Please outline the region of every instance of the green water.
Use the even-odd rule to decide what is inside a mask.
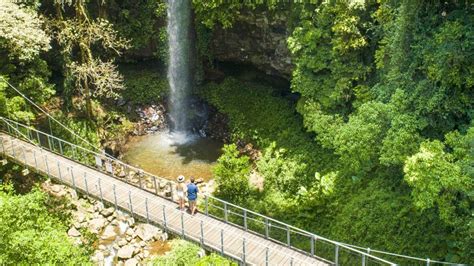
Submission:
[[[128,143],[126,151],[123,159],[130,164],[141,168],[153,174],[170,179],[176,179],[178,175],[184,175],[187,179],[191,176],[198,178],[202,178],[206,181],[212,177],[211,169],[220,155],[223,143],[212,139],[195,136],[186,136],[178,134],[172,134],[165,132],[158,132],[151,135],[133,137]]]

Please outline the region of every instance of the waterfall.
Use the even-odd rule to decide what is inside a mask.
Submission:
[[[189,110],[189,91],[191,87],[191,81],[190,58],[191,54],[189,29],[191,25],[190,23],[191,15],[191,0],[168,0],[168,7],[167,12],[168,22],[167,26],[169,53],[168,72],[168,81],[171,89],[170,96],[170,102],[169,106],[172,131],[181,133],[185,133],[189,128],[188,114]]]

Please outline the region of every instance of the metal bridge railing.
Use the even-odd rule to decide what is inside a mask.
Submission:
[[[209,216],[240,227],[247,231],[311,256],[316,256],[337,265],[357,264],[364,265],[396,265],[396,264],[376,256],[346,245],[309,232],[233,204],[209,195],[204,195],[204,213]],[[98,153],[40,131],[34,128],[0,116],[1,123],[0,128],[6,132],[20,139],[25,139],[45,149],[88,166],[118,179],[167,199],[173,200],[174,192],[174,182],[148,173],[105,154]]]

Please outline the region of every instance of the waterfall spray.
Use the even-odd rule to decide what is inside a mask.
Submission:
[[[167,26],[169,53],[168,74],[168,79],[171,91],[169,108],[172,127],[172,131],[181,133],[185,133],[189,128],[188,114],[189,104],[189,91],[191,87],[191,82],[190,57],[191,53],[189,33],[191,14],[191,0],[168,0],[168,7],[167,12],[168,22]]]

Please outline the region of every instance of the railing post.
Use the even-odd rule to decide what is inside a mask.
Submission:
[[[12,154],[15,159],[16,157],[16,156],[14,148],[13,137],[10,137],[11,146],[12,150]]]
[[[246,232],[247,230],[247,211],[248,210],[244,209],[244,228]]]
[[[246,263],[246,240],[247,239],[243,238],[242,246],[243,254],[243,262],[245,266]]]
[[[165,210],[166,206],[164,205],[162,206],[163,218],[163,226],[166,232],[167,227],[166,216],[166,212]]]
[[[339,265],[339,245],[337,244],[335,244],[335,257],[334,261],[336,266]]]
[[[149,218],[148,203],[148,198],[146,198],[145,201],[146,214],[146,218],[148,224],[149,222]]]
[[[58,139],[60,150],[60,154],[63,155],[62,141]]]
[[[290,259],[290,266],[293,266],[294,264],[294,259],[292,256]]]
[[[48,145],[50,151],[52,151],[52,149],[51,140],[49,135],[47,135]]]
[[[159,189],[157,185],[156,178],[157,177],[153,176],[153,180],[155,189],[155,194],[158,195],[158,191]]]
[[[311,235],[310,243],[311,249],[311,256],[315,257],[314,256],[314,251],[315,239],[314,235]]]
[[[184,223],[184,212],[181,212],[181,228],[182,234],[183,240],[185,236]]]
[[[430,260],[428,257],[426,260],[426,265],[429,266],[430,264]]]
[[[265,217],[265,238],[268,239],[269,235],[269,225],[268,218]]]
[[[36,152],[37,151],[33,150],[33,154],[35,162],[35,167],[38,171],[38,164],[36,154]]]
[[[118,206],[116,192],[116,186],[117,185],[113,184],[113,188],[114,198],[115,209],[118,210]],[[148,214],[148,211],[147,212]]]
[[[73,167],[70,168],[72,182],[73,186],[74,189],[77,194],[77,189],[75,181],[75,179],[73,171]]]
[[[23,145],[21,148],[23,155],[23,156],[25,167],[28,165],[27,162],[26,158],[26,154]]]
[[[291,246],[290,237],[290,231],[289,226],[286,226],[287,236],[287,244],[289,248]]]
[[[86,192],[89,197],[90,194],[89,193],[87,179],[87,171],[86,173],[85,171],[83,176],[85,185]]]
[[[225,222],[228,222],[228,217],[227,204],[228,203],[224,202],[224,216]]]
[[[209,216],[208,207],[208,195],[205,195],[205,212],[206,216]]]
[[[2,152],[6,154],[5,147],[4,146],[3,137],[0,137],[1,146],[2,148]]]
[[[362,266],[366,266],[366,255],[364,254],[362,254]]]
[[[43,146],[41,144],[39,133],[38,131],[35,131],[36,133],[38,144],[39,146]]]
[[[103,201],[103,197],[101,185],[101,180],[99,177],[98,181],[99,187],[100,196],[102,204],[103,205],[104,205]]]
[[[60,163],[58,160],[57,164],[59,176],[60,180],[63,180],[62,177]]]
[[[203,226],[203,222],[201,219],[200,224],[200,238],[201,246],[204,247],[204,233]]]
[[[265,252],[265,265],[268,266],[269,264],[269,249],[270,248],[266,247]]]
[[[45,163],[47,170],[48,177],[51,178],[49,166],[47,156],[45,153],[44,157]]]
[[[134,214],[133,209],[132,201],[131,196],[131,192],[129,189],[128,198],[129,196],[129,201],[130,209],[132,217],[133,217]]]
[[[223,257],[224,253],[224,231],[225,230],[221,229],[221,254]]]
[[[139,185],[140,189],[143,189],[142,184],[142,174],[140,170],[138,173]]]

